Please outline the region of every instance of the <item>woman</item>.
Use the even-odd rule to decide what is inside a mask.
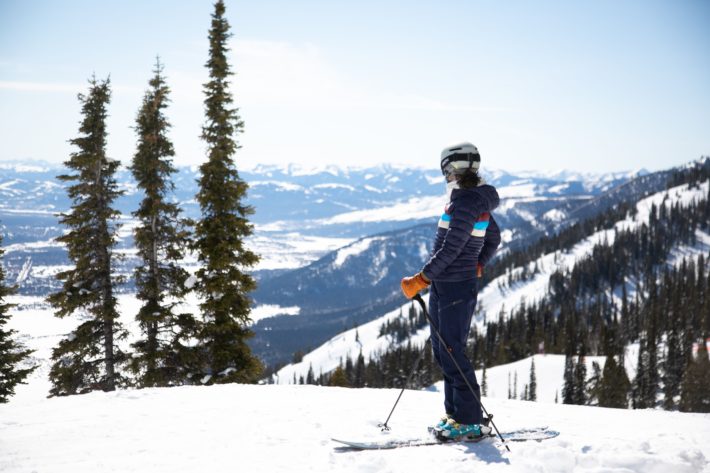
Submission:
[[[444,373],[445,415],[435,428],[437,435],[450,439],[479,437],[491,431],[483,421],[480,403],[480,388],[472,365],[464,353],[477,298],[477,277],[481,277],[484,265],[492,258],[500,242],[500,231],[490,212],[499,205],[499,197],[495,188],[484,183],[478,174],[480,156],[475,146],[469,142],[443,149],[441,156],[441,169],[446,179],[449,201],[439,221],[434,247],[429,260],[418,274],[402,279],[401,286],[406,297],[411,299],[420,291],[431,285],[429,302],[431,319],[448,346],[443,346],[432,329],[432,345],[435,358]],[[460,367],[463,374],[445,351],[451,353]],[[475,397],[467,384],[466,379],[475,392]]]

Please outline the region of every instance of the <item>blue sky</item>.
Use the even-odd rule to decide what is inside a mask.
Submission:
[[[668,1],[401,1],[270,1],[248,2],[227,0],[227,14],[232,26],[233,91],[246,127],[236,159],[239,167],[270,163],[365,165],[387,162],[435,168],[441,147],[464,140],[472,141],[482,152],[483,166],[513,170],[556,170],[562,168],[593,172],[667,168],[710,153],[710,2],[698,0]],[[86,80],[94,73],[100,78],[110,75],[114,89],[109,121],[109,155],[128,163],[136,146],[132,125],[157,54],[161,56],[173,94],[169,115],[178,164],[200,165],[206,155],[199,137],[203,116],[201,85],[206,79],[207,38],[212,6],[211,1],[82,1],[0,0],[0,161],[31,159],[62,162],[73,149],[66,141],[76,136],[80,115],[76,94],[86,90]]]

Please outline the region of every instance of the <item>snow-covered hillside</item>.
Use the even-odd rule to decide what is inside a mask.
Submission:
[[[670,209],[675,204],[687,205],[692,202],[701,200],[708,195],[709,182],[707,181],[693,188],[687,185],[678,186],[646,197],[636,204],[636,215],[616,223],[612,228],[599,231],[582,240],[568,251],[559,251],[543,255],[529,264],[527,268],[531,273],[535,267],[539,271],[529,280],[508,285],[506,275],[500,276],[489,283],[479,294],[479,317],[475,320],[479,325],[483,324],[484,314],[495,317],[502,311],[509,312],[524,302],[531,303],[546,293],[550,276],[559,269],[569,269],[579,260],[589,255],[596,244],[604,242],[613,243],[617,231],[633,229],[649,221],[649,215],[653,204],[658,208],[663,205]],[[676,252],[696,257],[702,253],[707,255],[710,250],[710,235],[697,231],[698,244],[693,248],[679,248]],[[513,275],[521,273],[524,269],[520,267],[512,270]],[[635,287],[629,286],[629,295],[635,294]]]
[[[706,182],[697,187],[680,186],[648,196],[637,203],[635,216],[616,223],[613,228],[597,232],[581,241],[568,251],[559,251],[541,256],[529,265],[530,272],[536,265],[539,271],[529,280],[508,285],[506,275],[494,279],[480,292],[478,300],[478,315],[474,322],[482,329],[485,317],[497,317],[501,311],[508,313],[524,302],[530,303],[546,293],[550,276],[560,268],[571,268],[576,261],[590,254],[595,244],[605,241],[613,243],[616,230],[635,228],[648,221],[651,205],[664,205],[669,208],[677,203],[684,205],[706,197],[710,183]],[[409,302],[358,328],[343,332],[304,356],[303,361],[283,367],[273,380],[280,383],[292,383],[295,375],[297,380],[311,369],[315,375],[331,371],[347,358],[356,359],[361,349],[365,360],[393,343],[389,338],[379,336],[379,328],[386,322],[399,316],[400,312],[407,313]],[[684,257],[696,257],[701,253],[707,255],[710,250],[710,235],[697,231],[697,245],[680,247],[672,251],[670,263],[679,261]],[[413,343],[423,344],[428,336],[428,330],[424,329],[413,335],[410,339]],[[631,377],[635,371],[636,355],[631,353],[627,358],[627,372]],[[562,381],[563,359],[558,368],[560,387]],[[630,284],[628,291],[630,295],[635,294],[635,287]],[[513,273],[520,273],[523,268],[514,268]],[[518,374],[528,376],[527,371]],[[554,390],[549,399],[554,399]],[[507,374],[505,389],[507,395]],[[603,357],[599,363],[603,367]]]
[[[389,423],[392,432],[382,434],[376,424],[384,421],[399,391],[391,390],[329,388],[312,386],[244,385],[205,386],[121,391],[36,400],[16,399],[0,407],[0,471],[4,473],[77,473],[116,472],[154,473],[235,472],[266,473],[304,471],[323,472],[474,472],[710,473],[710,416],[649,410],[633,411],[483,398],[501,431],[544,425],[559,431],[561,436],[549,441],[510,444],[510,454],[493,439],[476,444],[439,445],[382,451],[340,452],[331,437],[359,440],[408,439],[426,436],[426,426],[437,420],[443,408],[441,393],[407,390]]]

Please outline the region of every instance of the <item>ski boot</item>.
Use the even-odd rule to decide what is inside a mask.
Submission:
[[[491,428],[483,424],[462,424],[457,422],[451,417],[448,422],[437,432],[437,437],[443,440],[450,441],[454,440],[473,441],[477,441],[491,435]]]

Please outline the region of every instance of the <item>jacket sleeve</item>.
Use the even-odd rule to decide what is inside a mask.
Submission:
[[[478,258],[479,264],[484,265],[488,263],[493,257],[501,242],[501,237],[500,230],[492,215],[489,217],[489,224],[484,239],[484,244]]]
[[[490,188],[485,192],[478,194],[468,202],[459,202],[455,203],[450,223],[441,248],[433,254],[422,270],[425,277],[430,280],[436,279],[460,254],[470,238],[474,223],[481,213],[490,211],[498,205],[499,200],[498,195],[493,187],[485,186]]]

